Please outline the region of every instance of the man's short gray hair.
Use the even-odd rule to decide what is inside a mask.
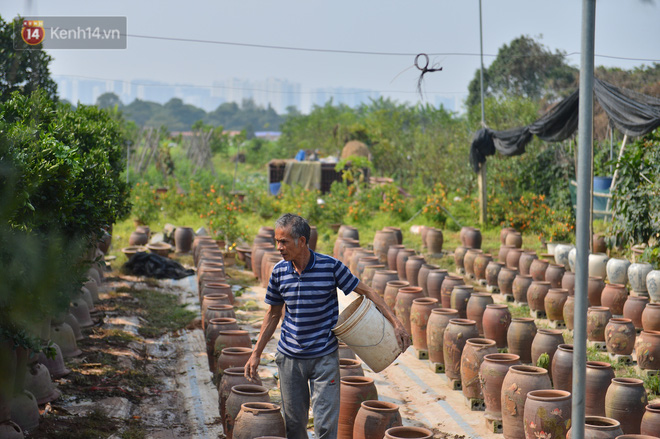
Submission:
[[[275,222],[275,228],[289,229],[292,238],[297,241],[300,237],[304,237],[307,245],[309,243],[310,235],[310,227],[306,219],[298,215],[289,213],[285,213]]]

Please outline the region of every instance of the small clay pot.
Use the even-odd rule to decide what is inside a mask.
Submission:
[[[550,283],[543,281],[533,281],[529,287],[527,291],[527,302],[531,311],[545,311],[545,298],[550,288]]]
[[[341,379],[340,406],[340,410],[338,432],[337,438],[350,439],[353,437],[353,431],[357,415],[363,401],[378,400],[378,393],[373,378],[354,376],[350,376]]]
[[[460,318],[467,319],[467,306],[469,299],[475,289],[471,286],[465,285],[458,285],[453,288],[451,293],[450,300],[450,307],[454,309],[458,310]]]
[[[640,433],[643,435],[649,435],[651,436],[660,434],[660,403],[654,403],[646,406],[646,409],[641,421],[640,428]]]
[[[403,287],[399,289],[396,297],[394,310],[397,318],[399,319],[409,334],[412,332],[411,325],[411,308],[414,300],[424,296],[420,287],[409,286],[407,287]]]
[[[660,370],[660,331],[642,331],[635,342],[635,351],[639,368],[646,370]]]
[[[550,263],[546,260],[540,259],[535,259],[532,263],[530,267],[530,273],[534,281],[545,281],[545,273]]]
[[[563,275],[561,284],[561,288],[568,290],[569,294],[569,296],[573,296],[574,294],[575,282],[575,273],[570,271],[565,271],[564,275]]]
[[[454,276],[450,275],[443,278],[441,289],[441,303],[443,308],[451,308],[451,296],[453,289],[457,286],[464,285],[464,281],[463,277],[459,276]]]
[[[396,304],[396,297],[400,288],[407,287],[410,285],[407,281],[402,281],[396,280],[394,281],[388,281],[385,288],[383,298],[387,306],[393,311]]]
[[[415,349],[425,351],[428,349],[427,342],[427,331],[428,321],[433,310],[439,306],[438,299],[425,297],[414,299],[410,311],[410,318],[412,342]]]
[[[398,275],[396,271],[392,270],[376,270],[372,279],[371,283],[371,287],[382,297],[384,296],[385,289],[387,282],[392,281],[398,280]]]
[[[600,416],[585,416],[584,439],[615,439],[623,434],[620,424],[617,420]],[[566,439],[571,439],[571,428],[567,433]]]
[[[562,280],[566,270],[564,266],[556,264],[550,263],[547,268],[545,272],[545,280],[550,282],[552,288],[561,288]]]
[[[555,321],[563,321],[563,309],[568,297],[568,291],[560,288],[550,288],[544,300],[544,306],[548,320]]]
[[[476,322],[480,336],[484,336],[482,319],[487,306],[494,303],[492,295],[489,293],[483,293],[473,292],[470,296],[467,302],[466,313],[466,318]]]
[[[601,306],[601,296],[602,292],[605,287],[605,282],[604,284],[603,278],[596,276],[589,276],[588,283],[588,299],[590,306]]]
[[[339,360],[340,368],[340,378],[348,376],[364,376],[364,371],[362,367],[362,364],[359,360],[346,358],[342,358]]]
[[[384,439],[433,439],[433,432],[425,428],[419,427],[415,427],[401,426],[399,427],[395,427],[388,429],[385,433]]]
[[[519,261],[519,267],[518,265],[519,270],[522,275],[530,275],[530,267],[534,260],[538,259],[538,256],[535,251],[530,251],[528,250],[523,252],[520,256]]]
[[[422,266],[425,262],[423,256],[410,256],[405,263],[406,279],[410,284],[410,286],[418,286],[418,275],[420,270]]]
[[[504,266],[502,262],[490,261],[486,267],[485,276],[486,274],[486,281],[488,286],[494,286],[492,287],[498,286],[497,279],[498,281],[498,276],[500,271]]]

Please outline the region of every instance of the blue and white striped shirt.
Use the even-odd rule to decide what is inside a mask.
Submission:
[[[347,294],[356,288],[359,281],[344,264],[332,257],[310,251],[311,255],[307,266],[299,276],[291,261],[280,261],[274,268],[270,278],[265,300],[267,304],[276,306],[285,304],[285,314],[281,329],[278,351],[290,357],[303,359],[320,357],[334,352],[338,347],[337,338],[331,330],[338,322],[338,308],[337,287]]]

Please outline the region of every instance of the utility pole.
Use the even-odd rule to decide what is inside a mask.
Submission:
[[[486,160],[480,166],[478,177],[479,204],[480,208],[480,223],[483,227],[487,221],[487,189],[486,178],[487,174],[486,167]],[[480,71],[481,115],[481,124],[485,129],[485,114],[484,91],[484,79],[483,72],[484,68],[483,57],[483,41],[482,18],[482,1],[479,0],[479,12],[480,34],[480,48],[481,66]]]

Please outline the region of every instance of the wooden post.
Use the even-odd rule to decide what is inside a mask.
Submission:
[[[487,220],[487,188],[486,179],[487,173],[485,160],[481,165],[479,170],[478,177],[479,202],[480,212],[480,224],[485,227]]]

